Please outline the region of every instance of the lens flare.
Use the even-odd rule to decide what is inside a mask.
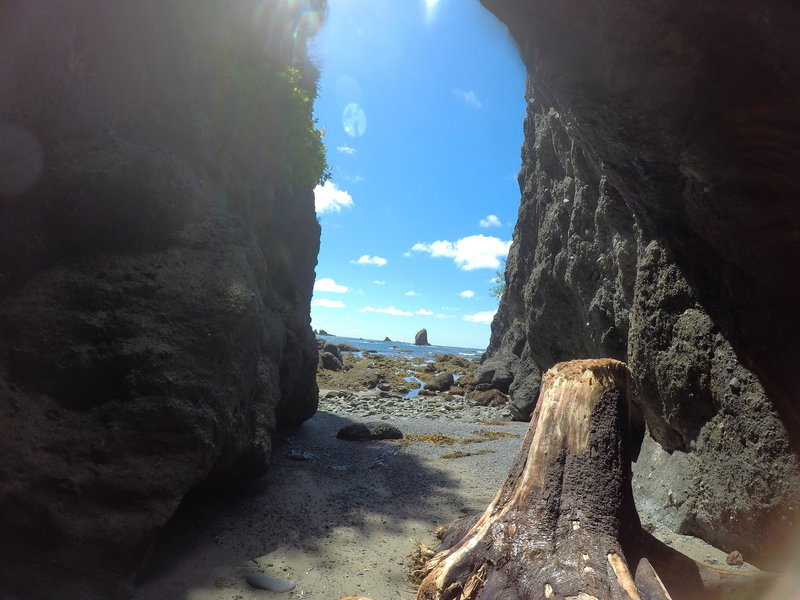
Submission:
[[[350,103],[344,108],[342,121],[345,132],[352,137],[361,137],[365,132],[367,124],[366,115],[363,109],[357,103]]]
[[[255,3],[254,18],[254,25],[259,28],[262,34],[270,38],[272,45],[276,39],[282,51],[291,58],[304,54],[306,40],[317,33],[322,26],[326,13],[327,3],[323,0],[260,0]]]

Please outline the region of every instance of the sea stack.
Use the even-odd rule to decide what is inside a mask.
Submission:
[[[428,341],[427,334],[427,330],[423,328],[415,334],[415,340],[414,344],[418,346],[428,346],[432,345]]]

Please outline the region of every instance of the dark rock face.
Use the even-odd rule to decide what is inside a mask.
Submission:
[[[429,346],[427,335],[427,329],[422,329],[416,333],[415,338],[414,344],[420,346]]]
[[[0,127],[22,131],[33,149],[15,157],[26,180],[0,184],[0,416],[5,429],[0,441],[0,597],[122,598],[148,548],[189,489],[260,476],[270,463],[271,434],[278,423],[295,426],[315,413],[318,393],[314,375],[318,356],[308,314],[319,235],[313,207],[313,177],[249,152],[271,137],[285,151],[276,120],[242,123],[251,107],[274,103],[302,112],[277,69],[295,60],[276,47],[270,59],[276,71],[262,82],[250,78],[252,96],[213,80],[228,67],[205,32],[236,31],[240,41],[264,37],[216,3],[90,1],[49,3],[5,2],[0,8],[0,37],[5,41],[0,70]],[[23,146],[0,134],[4,169]],[[229,98],[212,95],[205,85],[237,94],[236,116],[223,112]],[[266,74],[261,56],[255,69]]]
[[[677,0],[655,5],[543,0],[483,0],[508,26],[529,69],[528,104],[520,181],[522,201],[506,272],[506,290],[493,324],[492,339],[480,375],[487,382],[510,371],[512,404],[523,414],[531,409],[540,372],[565,359],[605,356],[627,361],[633,370],[635,394],[650,430],[636,468],[638,503],[655,516],[666,514],[673,528],[700,536],[729,551],[737,548],[752,562],[768,563],[798,519],[800,422],[793,372],[800,359],[800,289],[794,282],[800,269],[800,185],[790,165],[799,152],[800,40],[792,33],[800,23],[800,11],[786,3],[713,2],[690,6]]]

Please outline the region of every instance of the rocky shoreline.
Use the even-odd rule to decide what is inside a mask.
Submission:
[[[479,365],[478,359],[468,360],[463,357],[447,354],[436,355],[433,360],[421,360],[417,357],[396,357],[367,352],[345,344],[335,345],[319,338],[320,358],[317,380],[320,391],[319,410],[387,420],[396,417],[442,419],[468,421],[510,421],[513,417],[508,396],[488,383],[477,383],[474,373]]]

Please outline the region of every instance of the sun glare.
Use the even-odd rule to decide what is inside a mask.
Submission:
[[[425,7],[425,20],[428,25],[432,23],[439,0],[423,0]]]

